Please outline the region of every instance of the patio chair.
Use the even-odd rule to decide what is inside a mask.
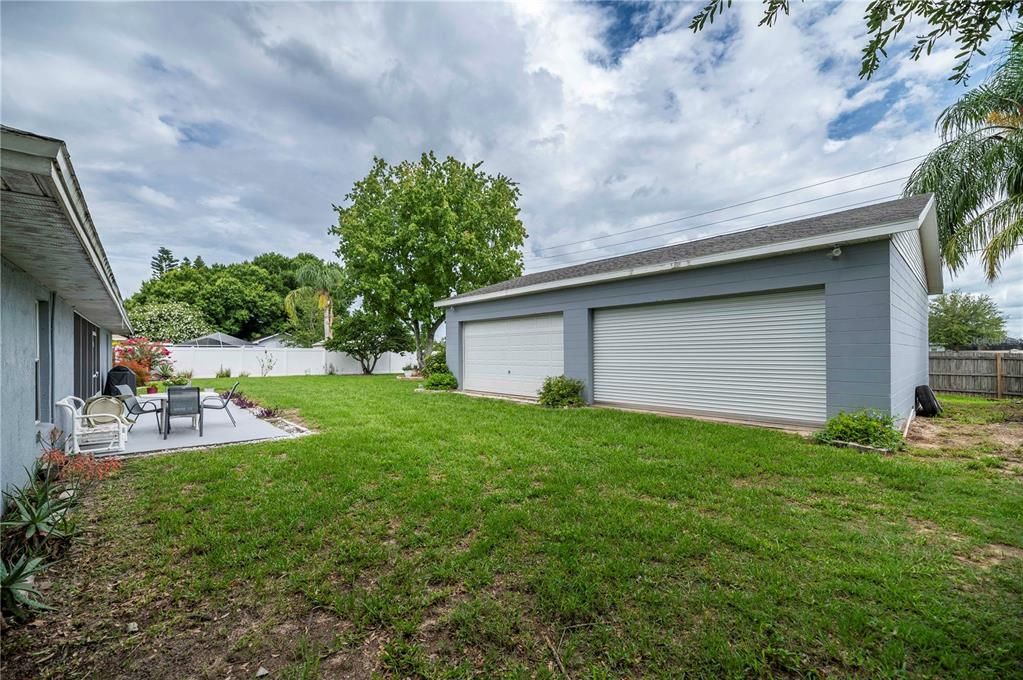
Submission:
[[[211,395],[202,399],[202,409],[213,409],[224,410],[229,417],[233,425],[237,427],[235,419],[229,408],[233,396],[240,383],[236,381],[225,398],[220,395]]]
[[[127,440],[128,423],[119,415],[109,412],[100,412],[88,413],[84,412],[85,402],[77,397],[70,396],[56,402],[55,405],[69,411],[71,418],[71,432],[68,438],[70,453],[79,454],[84,451],[92,453],[124,451]],[[109,404],[93,407],[97,411],[106,408],[114,408]],[[120,405],[113,405],[119,409]]]
[[[172,389],[168,389],[164,414],[163,431],[165,440],[170,429],[170,418],[175,417],[198,417],[199,437],[203,436],[203,409],[200,402],[200,391],[198,387],[179,387]]]
[[[162,431],[161,418],[162,404],[157,401],[140,402],[133,391],[130,386],[123,384],[118,384],[114,386],[124,404],[127,411],[127,415],[126,419],[130,424],[128,431],[130,432],[141,416],[152,412],[156,417],[158,427],[158,431]]]

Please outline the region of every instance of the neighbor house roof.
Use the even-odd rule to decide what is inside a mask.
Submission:
[[[262,337],[252,342],[251,344],[260,345],[275,339],[283,335],[282,333],[275,333],[270,335]]]
[[[6,259],[73,306],[76,311],[97,325],[119,333],[130,334],[131,330],[118,287],[63,141],[0,125],[0,223],[0,250]]]
[[[175,344],[183,346],[200,346],[231,347],[242,347],[254,345],[250,342],[221,332],[215,332],[189,340],[176,343]]]
[[[901,231],[920,229],[929,293],[941,292],[942,285],[934,205],[930,194],[904,198],[804,219],[685,242],[609,258],[528,274],[438,301],[435,305],[441,307],[515,296],[618,279],[651,275],[673,270],[759,258],[856,242],[883,239]]]

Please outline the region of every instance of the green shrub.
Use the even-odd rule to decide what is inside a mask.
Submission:
[[[48,565],[44,564],[43,559],[38,557],[33,558],[23,555],[18,559],[9,563],[6,558],[0,560],[0,609],[5,617],[9,616],[20,620],[28,618],[35,611],[53,609],[40,601],[40,594],[34,585],[33,577],[45,570]]]
[[[898,450],[904,447],[904,440],[901,433],[895,426],[894,418],[890,415],[876,410],[862,410],[851,413],[842,412],[828,420],[824,428],[813,436],[818,443],[848,442],[883,449]]]
[[[23,486],[4,493],[4,498],[7,509],[0,527],[3,544],[3,556],[10,560],[23,556],[55,555],[60,553],[77,533],[77,529],[71,517],[71,511],[76,503],[76,495],[65,493],[70,487],[51,476],[39,460],[27,471],[30,480]]]
[[[446,351],[443,346],[439,344],[434,346],[434,351],[424,359],[422,373],[426,378],[433,374],[450,374],[451,372],[446,363]]]
[[[545,379],[542,388],[538,391],[539,403],[546,407],[576,407],[584,405],[583,392],[584,386],[581,380],[562,376],[550,376]]]
[[[458,388],[457,380],[454,375],[449,372],[437,372],[429,374],[424,383],[425,388],[431,390],[454,390]]]
[[[216,372],[215,377],[218,378],[230,378],[232,373],[230,368],[225,369],[222,365],[219,370]]]

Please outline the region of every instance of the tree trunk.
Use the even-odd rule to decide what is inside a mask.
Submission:
[[[361,360],[362,366],[364,373],[368,375],[373,373],[378,362],[381,355],[376,355],[378,356],[373,357],[371,365],[368,363],[368,359],[366,360]]]
[[[324,307],[323,315],[324,331],[324,340],[329,340],[332,336],[332,301],[328,295],[327,301]]]
[[[420,323],[414,320],[411,325],[415,342],[417,359],[420,368],[423,368],[425,356],[421,340],[421,330]]]

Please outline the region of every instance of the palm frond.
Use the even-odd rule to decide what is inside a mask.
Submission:
[[[1006,59],[986,82],[970,91],[941,114],[937,123],[944,140],[911,174],[905,189],[906,195],[932,192],[935,196],[942,254],[946,265],[954,272],[961,270],[972,255],[983,248],[988,278],[996,277],[1001,263],[1019,244],[1020,238],[1004,235],[1015,233],[1020,219],[1018,200],[1023,191],[1023,43],[1017,43],[1009,50]]]
[[[983,232],[987,238],[987,244],[983,249],[981,257],[988,280],[993,281],[998,275],[1002,264],[1023,242],[1023,194],[1009,198],[984,213],[978,220],[977,230]]]

